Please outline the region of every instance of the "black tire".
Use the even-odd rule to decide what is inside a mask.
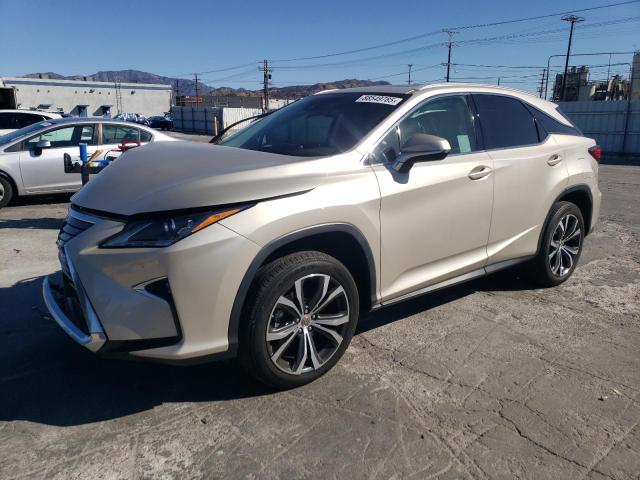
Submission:
[[[0,208],[2,208],[8,204],[12,200],[14,193],[13,187],[10,181],[4,177],[0,176]]]
[[[355,330],[359,313],[359,301],[357,288],[352,276],[343,264],[331,256],[315,251],[304,251],[284,256],[266,265],[259,270],[249,292],[243,313],[243,322],[240,327],[239,359],[246,371],[258,380],[272,388],[283,389],[295,388],[313,381],[331,369],[341,357],[348,346]],[[296,298],[295,282],[299,280],[301,286],[303,302],[306,309],[308,299],[309,313],[301,316],[294,313],[294,309],[283,306],[282,299],[291,299],[295,307],[300,303]],[[316,322],[326,322],[331,315],[343,323],[338,326],[323,327]],[[289,329],[291,333],[281,339],[267,341],[267,333],[274,335]],[[324,332],[328,329],[334,330],[342,338],[341,342]],[[340,292],[325,307],[320,306],[336,291]],[[276,361],[271,358],[282,348],[282,352]],[[319,314],[333,308],[337,313]],[[313,317],[313,305],[320,307]],[[299,349],[304,349],[305,360],[301,361],[302,355]],[[295,374],[296,365],[302,370]]]
[[[583,216],[579,208],[573,203],[562,201],[554,204],[550,211],[547,223],[544,230],[538,254],[528,265],[527,271],[532,280],[543,286],[550,287],[561,284],[569,278],[575,269],[581,255],[585,231]],[[559,222],[563,221],[563,226],[566,219],[568,227],[563,227]],[[567,232],[566,236],[562,237],[565,228]],[[572,230],[574,223],[575,218],[575,229],[580,231]],[[576,251],[575,256],[570,252]]]

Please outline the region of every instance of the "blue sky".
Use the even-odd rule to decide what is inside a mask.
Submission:
[[[406,83],[407,63],[413,63],[413,79],[422,82],[443,79],[444,70],[440,63],[446,61],[445,33],[437,33],[387,47],[346,55],[310,60],[282,61],[368,47],[453,27],[506,20],[613,3],[621,0],[587,0],[580,2],[561,0],[539,0],[535,2],[462,0],[445,2],[415,1],[270,1],[241,0],[227,2],[196,0],[126,0],[79,1],[71,0],[0,0],[0,75],[11,76],[35,72],[51,71],[62,74],[90,74],[100,70],[136,69],[164,75],[187,77],[190,72],[204,72],[201,77],[209,85],[259,88],[261,76],[256,63],[263,58],[272,60],[274,85],[323,82],[345,78],[382,79],[395,83]],[[463,30],[454,36],[453,63],[466,64],[453,67],[452,79],[494,84],[501,77],[501,84],[531,90],[537,85],[548,55],[565,53],[569,26],[555,17],[519,23]],[[576,28],[573,53],[640,50],[640,2],[582,13],[587,20]],[[608,56],[576,59],[571,62],[601,65],[593,69],[592,78],[606,78]],[[628,65],[614,65],[610,71],[628,74]],[[631,55],[613,56],[613,63],[630,62]],[[562,59],[555,59],[555,66],[561,70]]]

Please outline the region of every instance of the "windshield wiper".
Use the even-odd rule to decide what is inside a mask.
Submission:
[[[254,116],[243,119],[228,126],[222,130],[212,138],[208,143],[217,144],[220,139],[232,128],[240,124],[251,120],[255,120],[260,119],[269,115],[275,112],[277,110],[273,110]]]

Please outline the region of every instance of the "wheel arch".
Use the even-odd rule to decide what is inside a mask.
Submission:
[[[13,191],[14,198],[18,196],[19,195],[17,182],[15,180],[10,174],[5,171],[1,169],[0,170],[0,177],[1,177],[5,179],[11,184]]]
[[[548,224],[550,217],[549,213],[552,206],[561,201],[567,201],[576,205],[580,210],[582,214],[585,227],[585,238],[591,230],[591,217],[593,210],[593,198],[590,187],[585,184],[579,184],[567,188],[558,195],[551,204],[539,236],[537,251],[540,251],[542,240]]]
[[[228,353],[233,355],[237,354],[239,328],[246,297],[252,285],[259,268],[276,258],[299,251],[310,250],[320,251],[334,257],[343,263],[354,277],[355,282],[358,287],[361,307],[365,311],[369,310],[377,301],[376,296],[377,287],[375,263],[372,251],[365,237],[359,229],[353,225],[344,223],[336,223],[310,227],[287,234],[265,245],[255,257],[248,268],[240,284],[233,305],[229,321],[228,334]]]

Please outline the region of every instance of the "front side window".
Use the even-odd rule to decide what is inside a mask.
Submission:
[[[81,143],[93,144],[93,125],[73,125],[52,130],[36,135],[25,141],[24,150],[30,150],[34,148],[39,141],[47,141],[51,142],[51,148],[63,148],[77,146]]]
[[[132,141],[139,141],[139,129],[130,126],[111,124],[102,124],[102,144],[115,144]]]
[[[505,96],[485,94],[475,94],[474,99],[477,108],[486,149],[511,148],[535,144],[539,142],[538,134],[533,117],[529,111],[518,99]]]
[[[413,133],[423,133],[437,136],[448,140],[451,147],[451,154],[469,153],[477,150],[476,137],[472,116],[465,96],[445,96],[440,98],[429,100],[412,112],[399,123],[400,141],[402,145]]]
[[[254,123],[219,144],[227,146],[294,156],[327,156],[341,153],[349,150],[362,140],[371,130],[395,110],[409,96],[402,94],[364,94],[360,92],[344,92],[340,93],[329,93],[307,97],[292,104]]]

